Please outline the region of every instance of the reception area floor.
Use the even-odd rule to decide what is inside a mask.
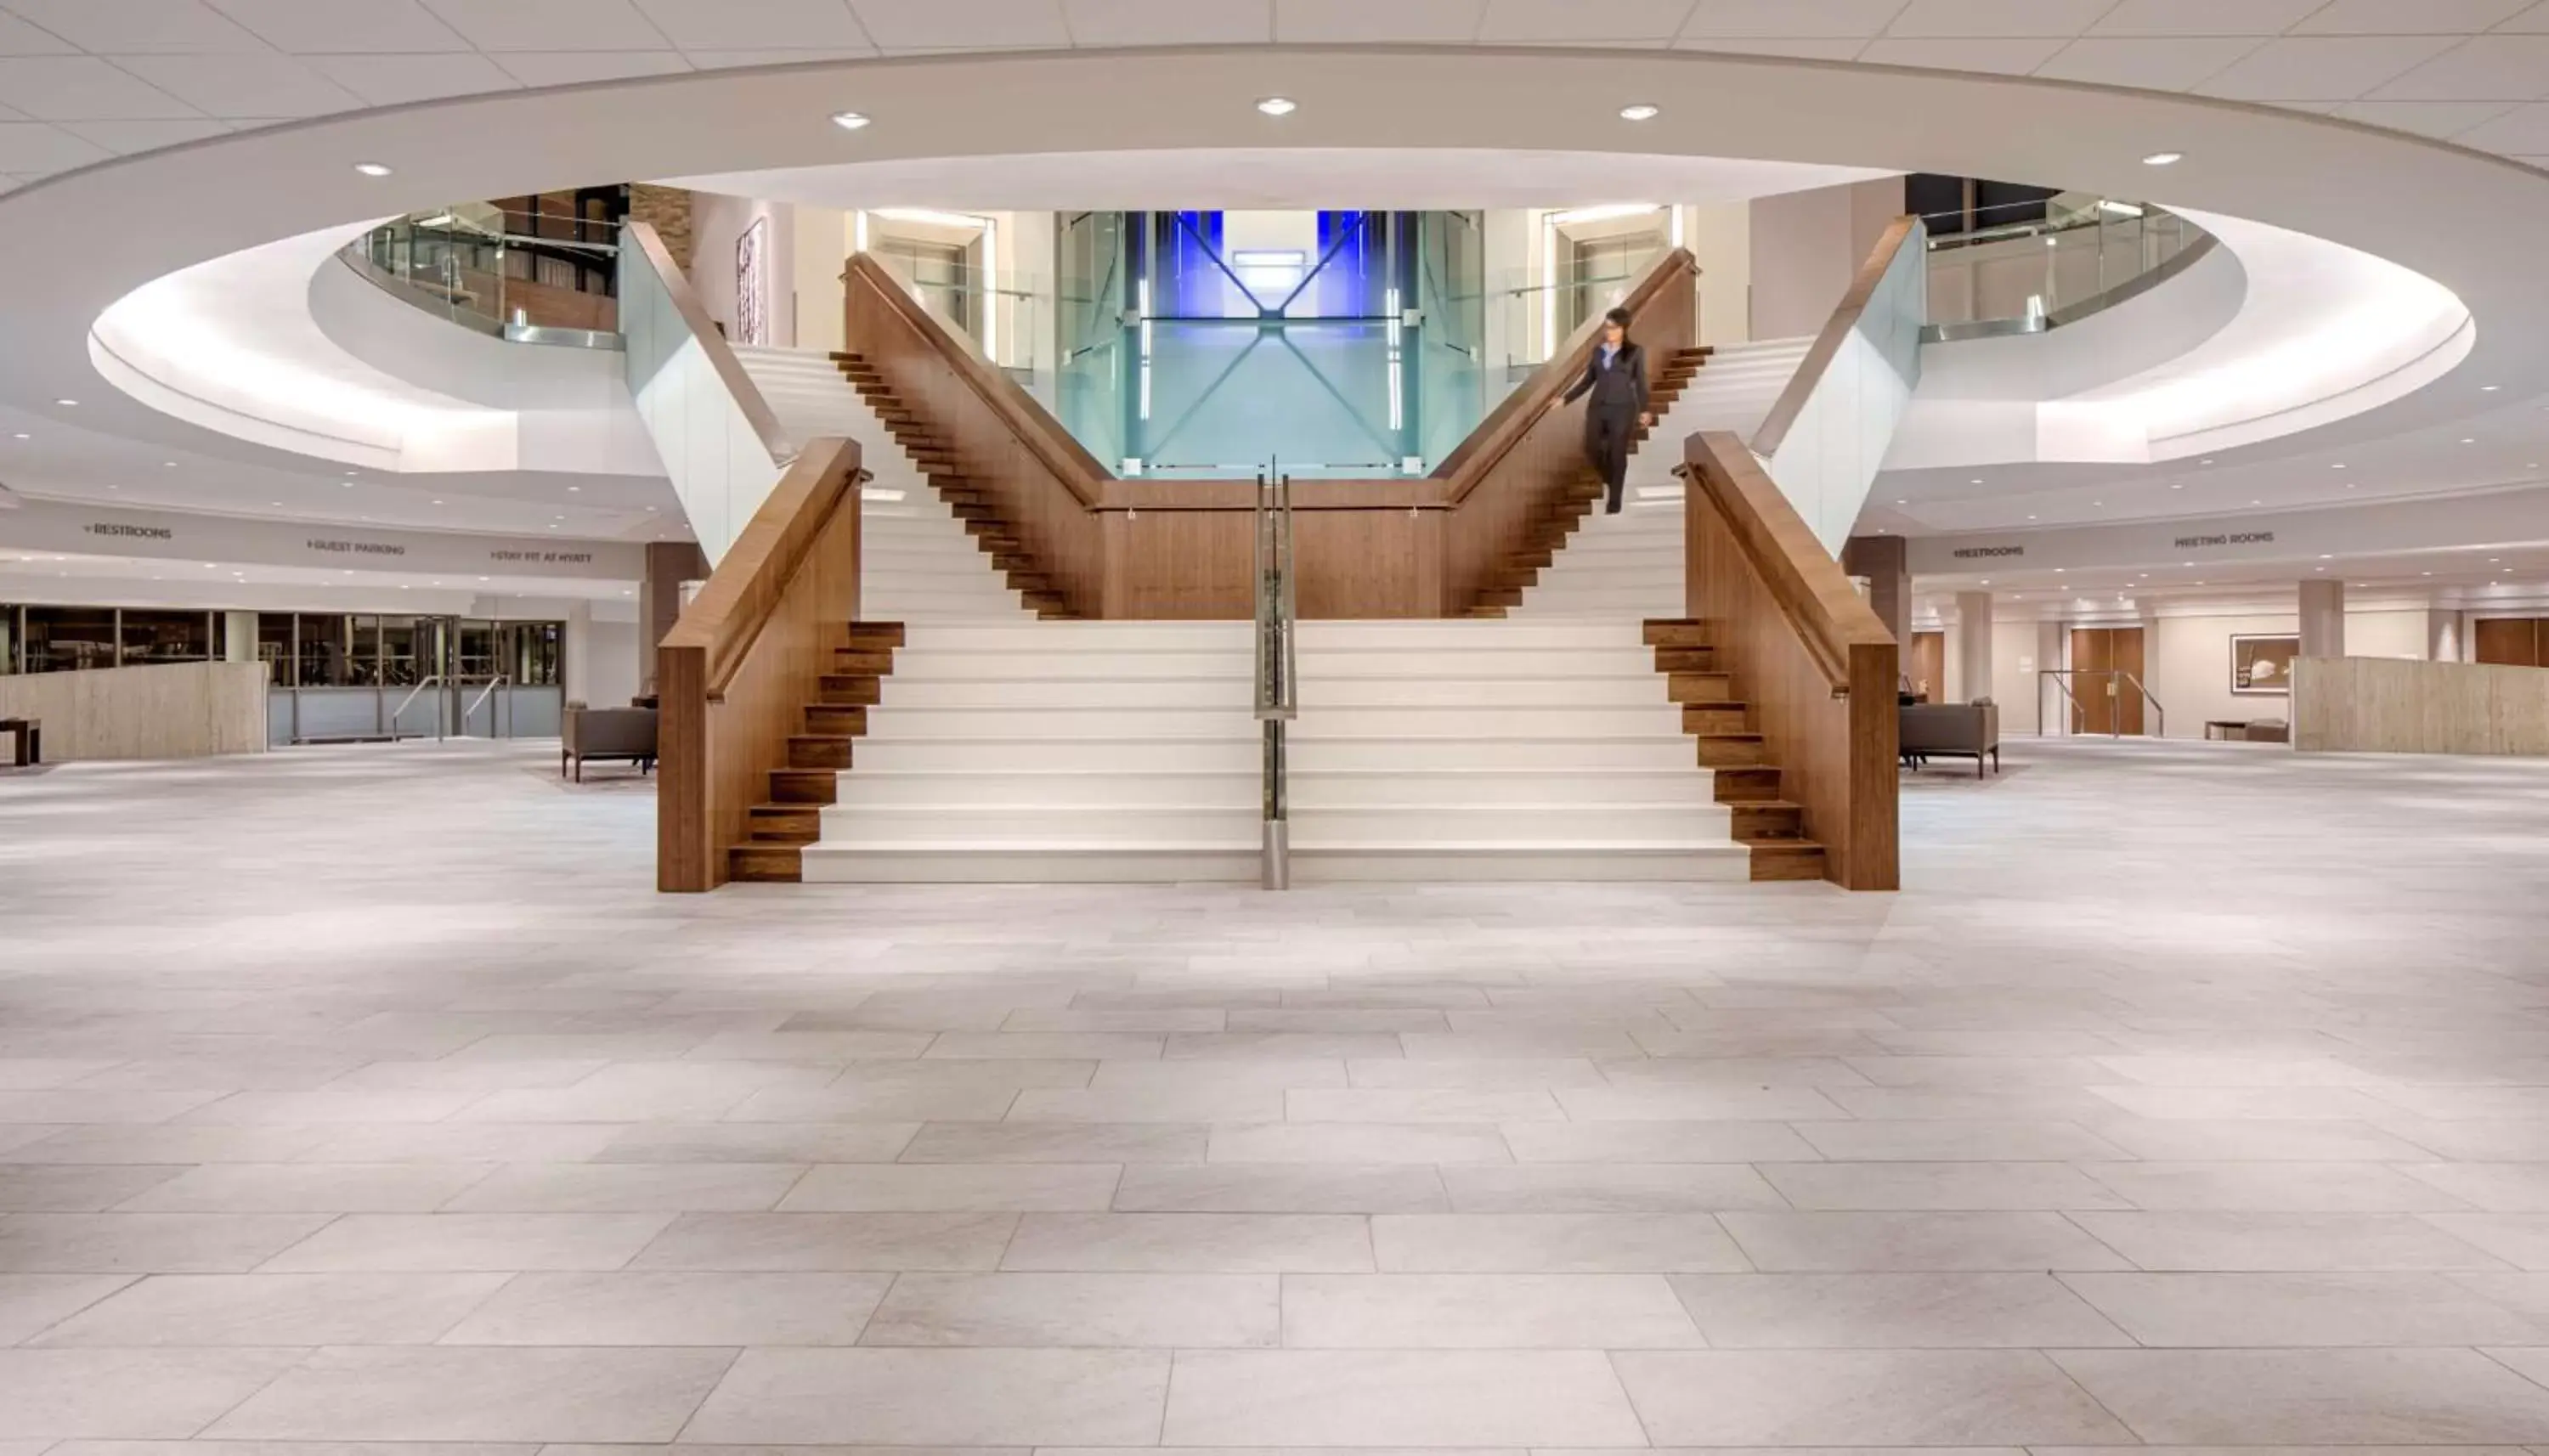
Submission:
[[[2265,745],[2013,743],[2000,778],[1941,766],[1906,788],[1906,890],[1595,884],[1349,889],[742,887],[700,898],[651,892],[652,787],[632,778],[563,786],[539,748],[405,745],[182,765],[71,766],[0,777],[0,1456],[324,1452],[431,1441],[433,1456],[614,1446],[1638,1448],[2549,1447],[2549,763],[2300,758]]]

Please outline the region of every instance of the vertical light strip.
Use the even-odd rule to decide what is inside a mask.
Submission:
[[[853,245],[855,251],[864,252],[868,250],[870,245],[869,225],[869,214],[865,209],[854,211],[853,218]]]
[[[1558,232],[1553,214],[1544,221],[1543,298],[1540,359],[1551,357],[1555,351],[1557,305],[1557,275],[1556,254]]]
[[[1387,384],[1389,414],[1389,429],[1395,432],[1404,429],[1402,348],[1402,318],[1400,290],[1394,286],[1386,290],[1387,328]]]
[[[983,218],[984,300],[985,304],[983,345],[987,358],[996,366],[1001,362],[998,349],[998,319],[1000,305],[997,262],[996,224],[991,217]]]
[[[1147,421],[1152,415],[1152,352],[1151,290],[1149,277],[1137,281],[1137,299],[1139,358],[1139,380],[1138,418]]]
[[[1673,205],[1668,209],[1669,217],[1669,242],[1671,247],[1678,248],[1684,246],[1684,208],[1679,205]]]

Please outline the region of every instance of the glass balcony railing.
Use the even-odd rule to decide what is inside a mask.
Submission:
[[[2039,331],[2097,314],[2182,272],[2217,244],[2214,236],[2184,218],[2143,202],[2063,193],[2048,201],[2021,205],[2030,216],[1997,223],[1987,215],[1942,214],[1923,219],[1934,229],[1928,239],[1930,339],[1934,341]]]
[[[614,337],[618,327],[615,288],[616,228],[613,223],[561,215],[508,213],[486,206],[462,206],[386,223],[346,246],[341,255],[347,265],[410,304],[490,335],[526,341],[595,345]]]
[[[956,257],[921,255],[890,248],[873,248],[870,253],[923,306],[970,345],[978,356],[1003,370],[1050,409],[1054,366],[1048,355],[1056,303],[1049,277],[1008,269],[987,270]]]

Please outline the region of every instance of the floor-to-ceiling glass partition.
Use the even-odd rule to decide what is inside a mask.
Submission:
[[[1247,475],[1274,459],[1293,474],[1343,476],[1421,474],[1472,428],[1488,404],[1482,365],[1483,251],[1477,215],[1334,210],[1314,212],[1160,212],[1071,215],[1059,228],[1062,420],[1094,454],[1127,474],[1199,478]]]

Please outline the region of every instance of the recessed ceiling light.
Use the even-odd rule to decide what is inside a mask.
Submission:
[[[439,507],[445,503],[439,500],[432,500],[431,504]]]
[[[2067,569],[2059,568],[2054,569],[2055,574],[2064,574]]]
[[[16,432],[13,437],[18,440],[24,441],[32,438],[31,434],[24,432]]]
[[[2320,554],[2318,557],[2319,560],[2332,560],[2333,558],[2331,554]]]
[[[1622,108],[1619,114],[1625,121],[1640,122],[1651,120],[1659,115],[1660,107],[1650,103],[1637,103]]]
[[[2176,490],[2180,490],[2184,489],[2183,483],[2172,483],[2169,489]]]
[[[571,493],[579,493],[581,489],[580,486],[569,485],[566,489]]]
[[[871,119],[864,114],[854,111],[843,111],[833,114],[830,118],[831,123],[838,128],[847,131],[863,130],[871,124]]]
[[[2344,463],[2333,463],[2330,468],[2333,470],[2341,471],[2348,468]]]
[[[76,399],[60,398],[54,401],[56,406],[64,408],[75,408],[80,404]]]
[[[2426,571],[2419,574],[2424,577],[2430,577],[2434,574],[2430,571]]]
[[[2161,151],[2145,155],[2142,159],[2143,164],[2150,166],[2161,167],[2172,165],[2183,159],[2184,153],[2175,151]]]
[[[1290,114],[1297,109],[1297,104],[1291,99],[1279,96],[1271,96],[1259,100],[1255,107],[1262,113],[1269,116],[1279,117]]]
[[[2481,392],[2487,392],[2491,393],[2501,391],[2502,386],[2493,384],[2481,387]]]
[[[375,162],[361,162],[354,165],[354,170],[365,177],[378,178],[390,176],[393,169],[387,165]]]
[[[2465,445],[2475,444],[2476,440],[2472,437],[2463,437],[2460,442]]]

